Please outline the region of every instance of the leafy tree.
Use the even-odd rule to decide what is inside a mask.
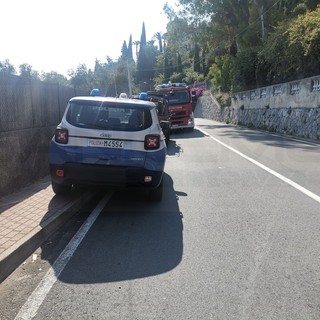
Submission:
[[[227,92],[231,90],[232,80],[232,76],[233,58],[229,55],[223,55],[225,56],[220,56],[215,58],[215,63],[211,65],[208,75],[208,79],[211,79],[211,83],[213,87],[219,91],[221,90],[223,92]]]
[[[311,76],[320,73],[319,57],[320,47],[320,5],[316,10],[310,11],[303,15],[299,15],[295,20],[290,22],[287,32],[289,48],[290,52],[296,56],[296,62],[293,66],[296,70],[296,76],[302,75],[305,76]]]
[[[108,64],[106,63],[102,63],[100,60],[96,59],[95,62],[94,70],[93,71],[89,70],[88,73],[88,80],[91,89],[95,88],[99,88],[101,93],[101,94],[105,95],[107,92],[108,72]]]
[[[190,32],[191,31],[187,21],[181,18],[176,18],[167,24],[167,34],[166,39],[167,43],[166,48],[166,52],[169,57],[175,64],[177,57],[177,53],[179,53],[183,61],[188,59],[187,58],[190,54],[190,50],[193,46],[193,44]]]
[[[33,70],[31,65],[26,63],[19,65],[20,76],[23,77],[27,78],[40,80],[39,73],[37,71]]]
[[[115,80],[117,84],[118,95],[119,94],[122,92],[124,92],[128,94],[129,96],[129,88],[128,69],[129,65],[126,60],[121,59],[116,63],[116,67]]]
[[[319,49],[319,38],[320,14],[318,5],[320,0],[252,0],[223,0],[219,1],[209,0],[179,0],[180,7],[176,11],[166,5],[164,10],[170,20],[167,29],[168,46],[165,51],[167,68],[176,64],[176,52],[182,57],[183,73],[190,75],[190,57],[193,57],[193,63],[195,71],[205,74],[207,79],[212,81],[215,87],[219,87],[223,90],[242,90],[319,74],[320,68],[318,61]],[[195,42],[198,47],[192,46]]]
[[[3,61],[0,61],[0,72],[3,73],[10,74],[14,74],[16,73],[15,68],[9,61],[9,59],[7,59]]]
[[[278,13],[282,14],[287,18],[294,18],[298,16],[298,15],[302,15],[306,13],[309,10],[315,10],[319,4],[319,0],[281,0],[277,2],[276,1],[276,6]],[[278,17],[278,22],[280,19],[278,15]]]
[[[182,82],[183,76],[182,74],[175,72],[170,76],[170,80],[173,84],[174,83]]]
[[[110,57],[109,59],[108,57],[106,67],[105,65],[107,79],[106,80],[106,95],[109,96],[118,96],[121,92],[119,91],[120,87],[118,89],[118,82],[119,82],[117,78],[117,68],[118,62],[113,61]]]
[[[184,76],[181,81],[189,84],[193,84],[195,80],[196,81],[199,82],[204,81],[204,77],[203,74],[199,73],[194,71],[193,68],[189,68],[184,70]]]
[[[234,59],[233,72],[232,85],[234,90],[248,90],[257,86],[256,71],[257,60],[258,60],[257,56],[257,52],[254,48],[250,48],[240,51]],[[229,85],[229,89],[231,89],[230,87]]]
[[[165,83],[167,82],[165,78],[164,79],[164,75],[165,74],[162,73],[158,74],[158,75],[154,77],[154,83],[157,84]]]
[[[154,36],[154,38],[158,41],[158,45],[160,53],[163,53],[163,49],[162,38],[162,34],[159,32],[157,32]]]
[[[76,70],[74,70],[72,69],[68,71],[68,76],[69,74],[71,84],[75,87],[74,88],[86,90],[87,90],[89,93],[92,88],[90,86],[89,79],[88,74],[89,76],[88,70],[85,64],[79,64]]]
[[[259,54],[259,65],[266,64],[269,68],[266,76],[267,84],[271,84],[293,80],[299,78],[316,75],[320,73],[320,67],[318,62],[318,58],[320,47],[320,6],[316,10],[308,12],[293,19],[286,21],[281,24],[271,33],[269,38]]]
[[[46,82],[53,83],[58,83],[62,85],[68,85],[68,81],[66,77],[65,76],[54,71],[50,71],[52,72],[42,73],[41,76],[41,80]]]
[[[163,54],[164,58],[160,60],[159,58],[157,61],[157,69],[162,69],[163,71],[165,82],[172,81],[177,78],[180,83],[185,76],[184,70],[192,65],[192,37],[190,37],[190,29],[188,24],[183,18],[174,17],[174,19],[168,23],[167,28],[167,32],[164,38],[165,40],[163,50]],[[163,64],[158,64],[161,62]]]
[[[197,26],[199,21],[204,21],[213,22],[225,27],[228,28],[231,33],[232,45],[235,45],[238,51],[244,44],[243,37],[245,36],[246,30],[249,24],[249,19],[250,15],[249,10],[249,0],[224,0],[220,1],[204,0],[179,0],[179,3],[183,6],[184,10],[179,13],[188,19],[192,23]]]

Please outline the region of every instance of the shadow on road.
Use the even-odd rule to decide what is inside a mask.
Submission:
[[[167,143],[167,154],[168,156],[172,156],[179,157],[181,152],[183,151],[180,145],[178,145],[176,141],[172,139]]]
[[[183,245],[183,230],[182,217],[178,204],[178,196],[174,190],[172,178],[165,173],[163,199],[161,203],[154,203],[147,200],[141,193],[128,190],[115,192],[111,200],[100,214],[98,218],[59,277],[59,280],[68,283],[102,283],[136,279],[164,273],[176,267],[182,259]]]
[[[195,129],[191,131],[186,129],[185,130],[183,129],[177,130],[173,130],[171,134],[171,138],[176,140],[180,139],[193,138],[203,138],[205,135],[200,131],[195,128]]]
[[[274,147],[287,148],[296,148],[303,149],[307,151],[310,150],[310,146],[314,148],[320,148],[319,143],[296,137],[288,135],[282,135],[279,133],[273,134],[269,132],[258,130],[251,129],[237,125],[229,125],[225,124],[217,125],[199,125],[198,123],[197,127],[204,130],[210,130],[215,129],[215,137],[219,136],[224,137],[231,139],[245,139],[251,142],[256,143],[263,143]],[[220,131],[218,129],[224,129]]]
[[[29,198],[35,194],[45,189],[49,186],[51,182],[48,177],[44,177],[44,178],[38,180],[38,181],[27,186],[19,189],[13,193],[0,197],[0,214],[5,211]]]
[[[168,156],[172,156],[179,157],[183,150],[178,142],[182,139],[197,138],[203,138],[205,135],[200,131],[196,129],[192,130],[194,131],[180,130],[176,130],[172,132],[170,141],[167,144],[167,152]]]

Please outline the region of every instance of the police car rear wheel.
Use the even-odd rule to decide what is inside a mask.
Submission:
[[[58,184],[54,182],[52,182],[52,188],[55,194],[58,195],[64,195],[68,194],[71,190],[72,189],[72,185],[66,185]]]

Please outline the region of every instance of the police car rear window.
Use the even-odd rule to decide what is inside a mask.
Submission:
[[[149,128],[152,124],[152,117],[149,109],[141,107],[127,105],[94,102],[92,101],[76,101],[69,104],[66,119],[71,125],[82,128],[103,130],[124,131],[140,131]]]

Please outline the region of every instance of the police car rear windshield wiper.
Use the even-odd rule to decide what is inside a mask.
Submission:
[[[77,126],[81,127],[90,128],[104,129],[108,128],[108,124],[101,124],[85,123],[77,123]]]

